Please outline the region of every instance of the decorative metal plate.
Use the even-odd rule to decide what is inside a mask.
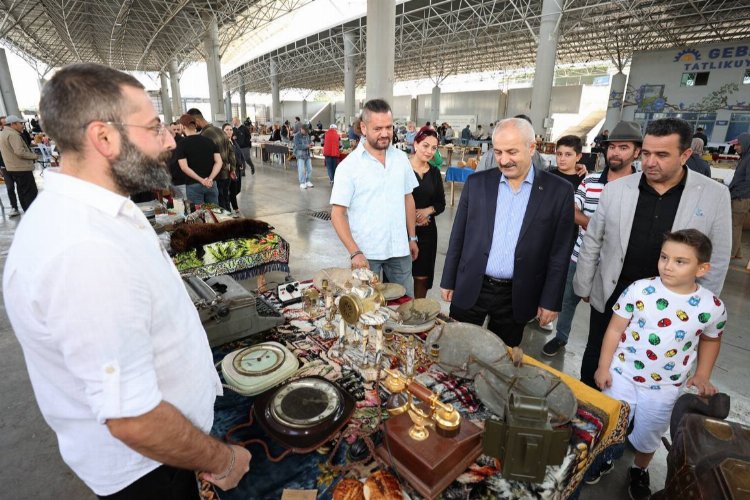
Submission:
[[[420,298],[405,303],[399,306],[396,311],[400,318],[400,323],[406,325],[420,325],[435,319],[441,311],[440,303],[434,300],[425,298]]]
[[[384,297],[387,301],[399,299],[405,295],[406,291],[405,287],[397,283],[381,283],[374,286],[375,289],[379,291]]]

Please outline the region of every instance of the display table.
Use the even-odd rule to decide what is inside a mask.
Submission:
[[[291,159],[291,150],[287,145],[279,143],[260,143],[261,153],[261,157],[265,162],[267,157],[268,158],[273,154],[279,155],[281,159],[281,162],[285,170],[287,169],[287,161]]]
[[[450,205],[454,207],[454,200],[455,196],[454,187],[455,182],[465,183],[469,175],[473,174],[476,170],[466,167],[452,167],[452,166],[447,169],[445,177],[445,181],[450,182]]]
[[[328,353],[335,340],[325,340],[316,335],[314,325],[298,303],[283,310],[287,323],[251,341],[243,339],[213,349],[214,361],[218,364],[230,352],[264,340],[277,341],[291,350],[300,361],[300,369],[293,377],[317,375],[332,381],[345,381],[347,389],[357,401],[355,413],[343,432],[351,438],[338,447],[334,457],[314,452],[302,455],[291,454],[279,462],[271,462],[261,446],[252,445],[249,449],[253,455],[249,472],[235,489],[226,492],[216,491],[206,482],[201,483],[205,498],[238,499],[257,499],[280,498],[285,489],[315,490],[317,498],[331,499],[333,490],[343,476],[337,466],[347,465],[346,451],[355,433],[375,428],[378,414],[376,389],[380,391],[381,400],[385,401],[385,391],[329,358]],[[577,496],[585,473],[596,457],[619,447],[624,441],[627,424],[628,407],[526,356],[524,362],[537,365],[561,377],[572,389],[578,400],[578,412],[571,422],[573,432],[568,453],[562,465],[548,467],[544,483],[535,484],[506,480],[501,476],[496,459],[482,455],[442,493],[442,498],[566,498]],[[468,420],[480,424],[491,415],[475,395],[472,381],[448,375],[436,365],[430,365],[420,350],[420,361],[426,363],[426,368],[416,380],[439,394],[441,401],[454,405]],[[241,396],[226,388],[225,394],[216,399],[214,424],[211,433],[222,440],[234,426],[247,423],[255,398]],[[272,455],[279,456],[285,449],[268,439],[257,424],[234,433],[232,438],[244,441],[253,438],[264,438]],[[379,467],[375,460],[361,464],[353,464],[346,477],[365,478]],[[420,498],[406,483],[403,488],[413,500]]]

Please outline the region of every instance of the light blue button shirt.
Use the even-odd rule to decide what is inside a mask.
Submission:
[[[498,279],[513,279],[515,251],[534,181],[534,168],[531,167],[518,192],[514,192],[505,176],[501,175],[498,193],[492,241],[485,274]]]
[[[348,220],[352,236],[359,247],[368,259],[381,260],[410,255],[405,213],[405,195],[409,194],[419,185],[406,154],[391,145],[386,151],[385,167],[365,149],[363,140],[358,147],[337,166],[330,203],[347,207]]]

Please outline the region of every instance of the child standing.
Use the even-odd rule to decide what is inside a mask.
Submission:
[[[635,450],[634,465],[630,470],[630,497],[637,500],[650,498],[648,466],[660,443],[661,437],[668,428],[672,409],[682,386],[694,387],[703,395],[713,395],[717,390],[710,382],[710,376],[720,350],[720,340],[726,320],[726,311],[722,302],[695,281],[709,272],[712,247],[710,239],[695,228],[666,234],[658,263],[659,277],[636,281],[625,289],[613,308],[614,312],[603,341],[599,365],[595,375],[596,384],[606,395],[629,403],[634,424],[628,439]],[[612,470],[611,461],[603,466],[597,477]],[[694,375],[688,379],[688,374],[697,359],[697,367]]]

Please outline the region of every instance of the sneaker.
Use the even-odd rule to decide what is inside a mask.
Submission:
[[[539,324],[540,328],[548,333],[554,331],[554,322],[552,321],[545,325]]]
[[[595,484],[599,482],[602,476],[609,474],[613,470],[614,466],[613,461],[605,461],[600,467],[598,471],[593,474],[585,479],[585,483],[591,485]]]
[[[14,209],[9,213],[9,217],[17,217],[21,215],[21,213],[18,209]]]
[[[314,186],[309,180],[306,184],[306,187],[309,188],[313,188]]]
[[[301,183],[299,186],[302,190],[306,189],[307,187],[305,183]]]
[[[631,500],[646,500],[650,498],[651,492],[649,485],[650,482],[648,470],[641,469],[637,467],[631,467],[629,472],[630,476],[630,482],[628,490]]]
[[[552,357],[556,355],[566,344],[562,341],[556,337],[545,344],[542,350],[542,353],[547,356]]]
[[[236,210],[232,212],[232,217],[235,218],[240,218],[240,214],[239,210]]]

